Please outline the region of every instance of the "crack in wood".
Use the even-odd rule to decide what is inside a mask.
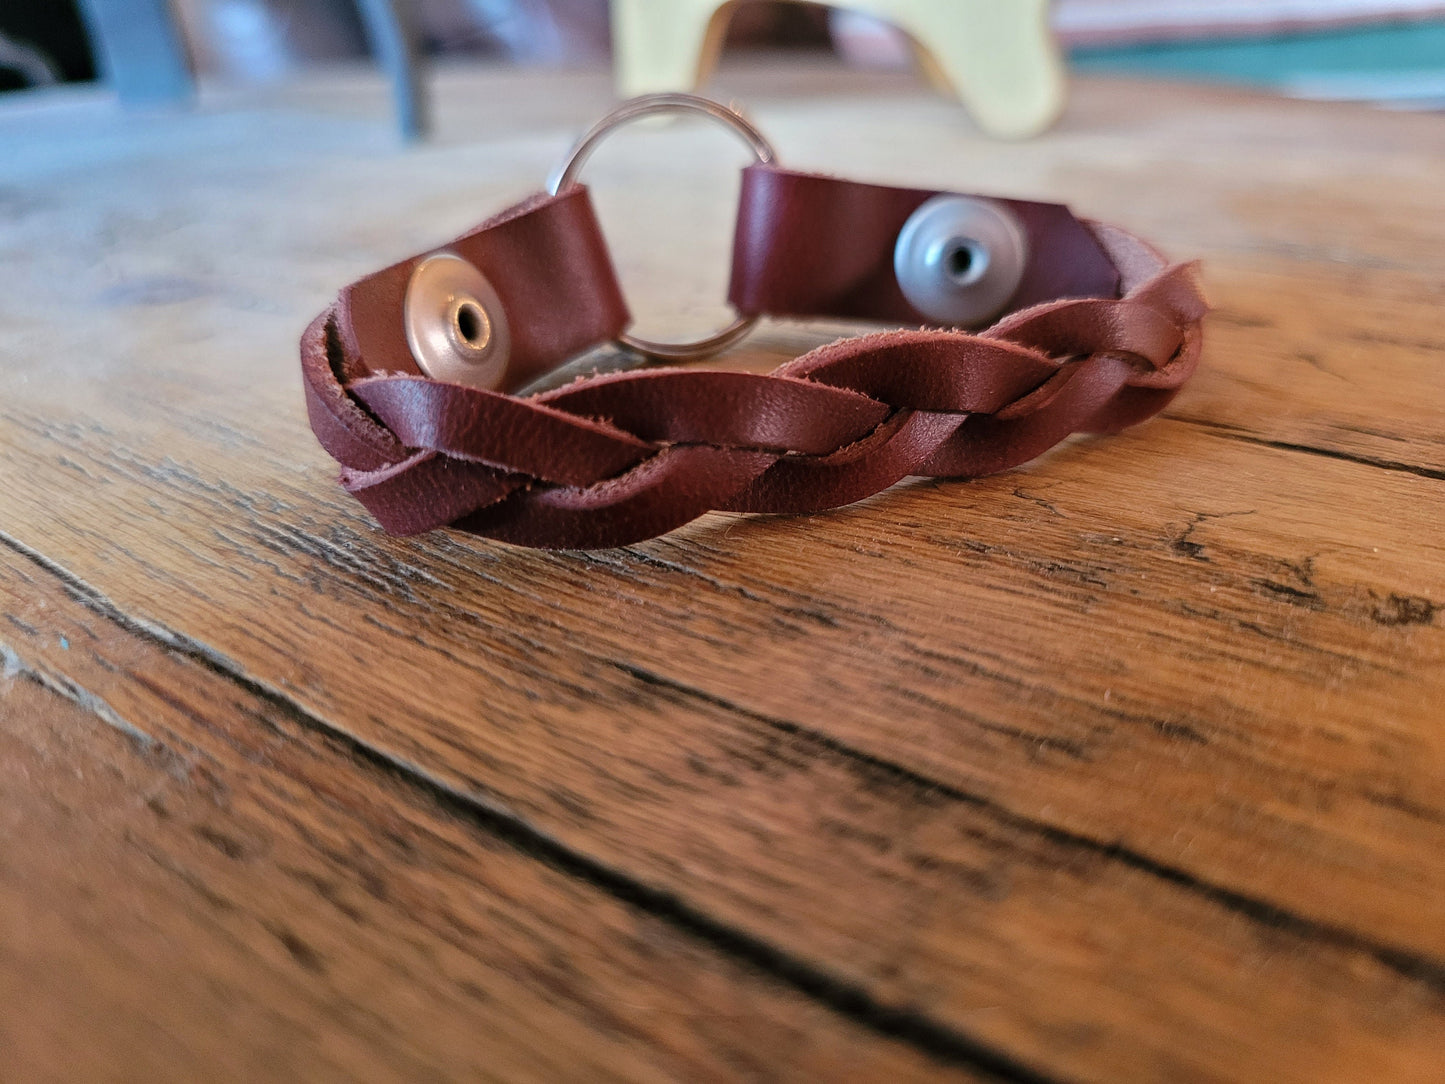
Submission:
[[[1192,541],[1192,535],[1204,522],[1219,519],[1253,515],[1257,512],[1251,509],[1224,513],[1195,513],[1189,525],[1176,537],[1170,540],[1170,548],[1178,554],[1203,563],[1210,563],[1210,559],[1205,554],[1205,545]]]
[[[45,667],[27,662],[9,645],[0,640],[0,679],[13,680],[17,678],[29,681],[74,704],[109,727],[126,736],[139,748],[148,752],[163,749],[161,743],[138,726],[123,718],[104,700],[64,676]]]
[[[1251,445],[1285,451],[1290,451],[1397,472],[1406,473],[1433,480],[1445,480],[1445,470],[1317,446],[1254,436],[1233,425],[1206,419],[1169,414],[1170,420],[1215,431],[1224,438]]]
[[[1376,623],[1389,627],[1395,627],[1409,625],[1432,625],[1436,614],[1443,608],[1429,599],[1417,596],[1409,596],[1392,592],[1371,609],[1371,617]]]
[[[1159,861],[1118,842],[1106,842],[1018,814],[985,796],[964,790],[854,748],[830,736],[792,722],[759,713],[715,695],[622,662],[613,664],[640,680],[767,724],[791,735],[797,735],[857,765],[873,776],[881,775],[916,790],[921,799],[956,801],[984,812],[1003,825],[1028,832],[1066,848],[1084,851],[1162,880],[1203,897],[1233,913],[1240,914],[1266,926],[1311,940],[1368,955],[1399,973],[1445,994],[1445,962],[1371,939],[1346,928],[1319,922],[1266,901],[1199,878],[1186,870]]]

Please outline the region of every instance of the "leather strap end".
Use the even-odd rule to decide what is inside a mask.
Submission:
[[[517,388],[589,348],[611,341],[626,329],[631,320],[586,187],[577,185],[555,196],[536,194],[434,251],[455,253],[478,269],[496,290],[510,328],[511,350],[502,386]],[[342,291],[337,306],[346,366],[340,377],[348,383],[365,375],[388,372],[421,374],[405,337],[403,312],[410,273],[428,253],[411,257],[356,282]]]
[[[947,193],[862,183],[759,164],[744,169],[735,237],[729,299],[741,314],[849,319],[918,326],[932,322],[908,301],[894,271],[895,247],[908,220],[926,201]],[[1065,298],[1120,296],[1120,273],[1092,230],[1061,204],[988,198],[1011,215],[1024,232],[1028,255],[1020,282],[1003,310],[1011,311]]]

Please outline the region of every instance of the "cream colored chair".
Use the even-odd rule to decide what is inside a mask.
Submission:
[[[830,5],[883,19],[909,35],[926,76],[937,86],[962,100],[983,130],[1006,139],[1035,135],[1056,120],[1065,99],[1063,63],[1048,24],[1049,0],[842,0]],[[623,96],[662,91],[690,91],[699,88],[718,57],[730,15],[743,0],[614,0],[613,15],[617,82]]]

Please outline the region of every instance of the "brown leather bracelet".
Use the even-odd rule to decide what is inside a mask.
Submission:
[[[929,326],[1003,315],[984,331],[933,326],[863,335],[819,348],[765,375],[668,367],[599,374],[525,398],[511,392],[583,351],[622,337],[630,318],[585,187],[570,183],[511,208],[438,250],[400,262],[348,286],[302,335],[301,357],[310,423],[320,442],[341,466],[341,482],[391,534],[412,534],[447,525],[512,543],[543,548],[594,548],[631,543],[662,534],[711,510],[804,514],[851,503],[912,475],[972,477],[1010,469],[1077,432],[1114,432],[1160,411],[1191,375],[1199,358],[1204,302],[1194,264],[1171,266],[1149,245],[1120,229],[1075,218],[1064,206],[877,186],[782,170],[758,136],[759,163],[744,172],[730,293],[742,330],[757,316],[852,318]],[[680,95],[642,103],[643,111],[677,108]],[[610,118],[588,135],[594,142],[616,119]]]

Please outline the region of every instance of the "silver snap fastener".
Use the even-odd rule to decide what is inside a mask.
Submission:
[[[442,252],[420,261],[410,275],[404,305],[404,326],[409,347],[420,369],[432,379],[488,389],[500,388],[505,375],[510,349],[510,334],[504,310],[493,287],[475,266],[455,254]]]
[[[940,195],[927,201],[908,219],[898,237],[894,255],[895,272],[901,291],[912,306],[932,322],[957,326],[977,326],[986,323],[999,314],[1020,285],[1027,259],[1027,245],[1023,230],[1013,215],[994,201],[962,196]]]

